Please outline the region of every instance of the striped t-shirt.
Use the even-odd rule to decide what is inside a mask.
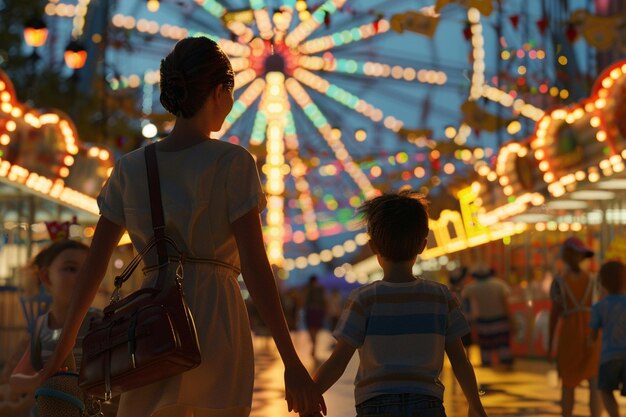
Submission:
[[[360,362],[355,381],[355,400],[357,405],[378,395],[396,393],[415,393],[434,396],[443,400],[444,387],[439,378],[443,365],[446,341],[463,336],[469,332],[469,326],[460,309],[458,303],[445,285],[419,278],[412,282],[394,283],[383,281],[377,281],[354,290],[351,294],[334,333],[336,338],[356,347],[359,353]]]

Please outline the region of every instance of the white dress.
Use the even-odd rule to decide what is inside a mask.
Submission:
[[[143,417],[173,405],[190,406],[202,411],[202,415],[239,417],[249,415],[251,405],[254,376],[254,360],[250,329],[247,313],[237,280],[238,274],[233,269],[213,264],[192,261],[184,265],[184,286],[186,299],[193,313],[201,346],[202,364],[198,367],[183,374],[122,394],[118,417]],[[215,259],[240,269],[240,260],[231,224],[254,207],[263,210],[266,203],[255,162],[249,152],[240,146],[215,140],[208,140],[180,151],[168,152],[157,151],[158,162],[167,235],[176,241],[182,251],[192,258]],[[101,215],[127,229],[135,247],[140,251],[153,235],[151,221],[144,150],[139,149],[126,155],[119,160],[98,198]],[[156,265],[156,251],[151,251],[145,262],[147,266]],[[146,285],[156,278],[156,271],[146,275]]]

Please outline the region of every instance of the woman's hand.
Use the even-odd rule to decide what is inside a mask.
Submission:
[[[326,416],[327,408],[320,390],[301,363],[290,366],[286,366],[285,373],[285,382],[286,400],[288,404],[288,410],[292,411],[305,415],[317,415],[321,412]]]
[[[9,382],[11,390],[16,393],[23,394],[33,393],[41,384],[43,380],[40,372],[32,375],[21,374],[19,373],[10,376]]]

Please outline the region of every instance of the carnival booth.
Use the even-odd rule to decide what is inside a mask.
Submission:
[[[597,253],[585,268],[594,273],[603,261],[624,256],[625,243],[621,237],[626,223],[626,179],[624,175],[626,154],[626,120],[624,112],[626,108],[626,61],[619,61],[603,71],[596,81],[590,97],[570,106],[548,110],[538,121],[534,134],[525,141],[509,143],[501,148],[494,167],[484,166],[477,172],[484,178],[480,183],[480,195],[487,201],[494,196],[493,184],[499,185],[506,199],[491,205],[485,204],[480,208],[479,221],[486,226],[501,221],[524,223],[528,231],[509,248],[507,276],[518,275],[517,283],[524,290],[511,305],[519,328],[514,341],[515,354],[527,356],[545,356],[547,352],[547,334],[550,303],[548,296],[549,282],[559,266],[558,248],[563,240],[572,235],[578,235]]]

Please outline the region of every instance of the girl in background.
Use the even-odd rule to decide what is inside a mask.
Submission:
[[[587,248],[579,238],[571,237],[564,241],[561,247],[561,257],[565,265],[564,270],[555,277],[550,292],[552,303],[549,328],[549,341],[550,357],[552,357],[553,342],[558,321],[562,321],[556,351],[557,372],[562,380],[562,393],[561,404],[563,417],[572,417],[574,402],[574,389],[584,380],[588,380],[590,393],[589,404],[591,417],[600,417],[602,405],[597,386],[597,377],[600,355],[600,341],[596,340],[592,343],[587,343],[591,338],[591,308],[594,298],[595,281],[581,267],[581,262],[585,259],[593,256],[594,252]]]
[[[30,268],[53,299],[49,311],[38,318],[29,342],[21,359],[13,371],[10,381],[11,385],[19,387],[19,382],[23,375],[34,375],[44,367],[51,357],[59,340],[63,325],[68,315],[71,298],[77,283],[78,272],[86,259],[89,248],[84,244],[76,240],[63,239],[54,242],[39,252],[31,261]],[[82,340],[88,329],[91,318],[101,314],[99,310],[90,308],[80,328],[73,347],[73,353],[76,364],[76,369],[79,369],[82,357]],[[32,409],[31,415],[36,415],[36,410]],[[34,390],[30,389],[27,393],[34,394]]]

